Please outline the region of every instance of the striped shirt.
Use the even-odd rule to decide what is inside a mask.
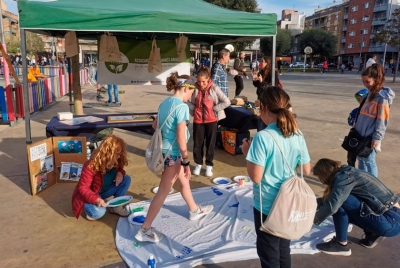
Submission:
[[[228,95],[229,88],[228,85],[227,74],[224,68],[223,63],[222,65],[219,61],[213,65],[212,68],[211,74],[211,78],[214,83],[215,84],[220,87],[220,88],[224,93],[227,97]]]

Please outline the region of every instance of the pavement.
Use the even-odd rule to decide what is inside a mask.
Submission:
[[[0,212],[1,239],[0,248],[0,267],[105,267],[109,268],[126,267],[115,246],[115,229],[118,217],[108,213],[99,221],[89,222],[83,218],[75,219],[71,209],[71,196],[76,183],[59,183],[34,196],[29,195],[29,175],[26,148],[25,125],[23,121],[14,127],[0,125]],[[343,137],[348,133],[347,118],[350,111],[358,105],[352,95],[363,87],[360,76],[355,72],[342,74],[330,73],[323,75],[319,73],[284,73],[280,78],[285,89],[291,97],[294,111],[297,115],[299,126],[306,138],[312,164],[322,157],[326,157],[346,162],[346,153],[340,146]],[[332,256],[320,253],[313,255],[292,255],[292,268],[315,267],[386,267],[400,267],[400,236],[388,238],[372,249],[362,248],[357,242],[363,233],[359,228],[354,228],[349,237],[353,254],[348,257]],[[126,172],[132,176],[132,183],[127,194],[132,195],[135,202],[150,199],[155,196],[149,189],[158,185],[159,177],[149,172],[144,164],[144,150],[151,137],[116,129],[113,133],[126,140],[130,163]],[[382,152],[377,155],[380,179],[396,193],[400,194],[400,184],[396,175],[400,173],[399,156],[397,147],[400,143],[400,111],[399,107],[400,87],[398,83],[392,84],[390,76],[387,85],[393,89],[398,96],[391,107],[391,117],[386,135],[382,145]],[[92,106],[84,109],[85,114],[96,114],[156,111],[158,104],[170,94],[164,86],[120,86],[126,92],[120,95],[121,107]],[[31,133],[33,142],[45,139],[45,128],[48,121],[59,112],[69,111],[68,97],[63,97],[47,107],[33,114],[31,118]],[[214,177],[221,176],[232,177],[236,175],[246,174],[246,164],[243,155],[232,156],[222,150],[217,149],[215,156]],[[223,268],[260,267],[259,259],[203,265],[197,267]],[[94,86],[84,86],[83,91],[83,103],[96,103],[96,93]],[[192,188],[202,187],[212,185],[210,178],[201,175],[192,177],[191,184]],[[256,99],[255,89],[250,80],[245,80],[245,88],[241,95],[247,96],[251,101]],[[317,195],[321,195],[323,189],[314,176],[308,176],[305,178]],[[230,75],[230,96],[234,96],[234,82]],[[191,140],[188,147],[191,152],[192,144]]]

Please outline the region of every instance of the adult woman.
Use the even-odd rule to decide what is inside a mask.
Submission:
[[[263,57],[260,61],[260,68],[259,72],[257,72],[253,73],[253,84],[257,89],[256,93],[258,98],[261,93],[260,87],[259,87],[262,82],[266,82],[269,86],[273,84],[272,83],[271,59],[267,57]],[[275,70],[275,79],[277,85],[279,80],[279,79],[277,70],[276,72]]]
[[[257,237],[257,252],[260,259],[262,267],[277,267],[286,268],[291,266],[290,247],[290,240],[283,239],[261,231],[259,229],[261,221],[265,221],[281,186],[284,181],[291,177],[291,172],[284,160],[281,152],[274,139],[276,139],[293,171],[298,165],[302,165],[303,170],[306,175],[310,173],[310,159],[304,138],[298,130],[297,123],[293,114],[290,110],[290,99],[286,92],[277,87],[270,87],[263,91],[260,96],[260,117],[267,126],[266,131],[257,132],[251,143],[243,139],[242,149],[247,161],[247,170],[250,177],[254,183],[254,220]],[[259,190],[262,194],[262,200],[258,200],[260,195]],[[262,212],[260,207],[262,201]]]
[[[162,234],[151,228],[152,223],[157,215],[165,200],[176,180],[179,182],[181,194],[188,206],[189,210],[189,220],[196,220],[201,218],[211,212],[213,208],[213,205],[201,206],[196,204],[193,198],[189,182],[191,175],[188,158],[187,141],[190,135],[186,125],[189,123],[189,111],[188,107],[185,103],[190,99],[196,86],[194,81],[187,75],[183,75],[179,76],[177,72],[171,74],[167,79],[167,90],[174,92],[173,96],[166,98],[160,105],[158,111],[158,116],[153,123],[153,128],[156,128],[157,124],[161,126],[165,121],[165,126],[161,129],[163,140],[163,155],[166,157],[164,170],[161,176],[161,180],[159,185],[159,189],[151,203],[145,221],[135,236],[138,241],[158,242],[163,238]]]
[[[396,94],[390,88],[384,87],[385,76],[383,67],[379,64],[375,64],[365,69],[362,73],[362,80],[364,85],[369,91],[368,95],[363,97],[366,98],[365,102],[360,109],[358,119],[357,119],[354,127],[361,136],[365,137],[372,136],[372,141],[371,148],[374,149],[368,157],[357,157],[359,164],[358,168],[365,171],[369,172],[378,178],[378,170],[376,162],[376,150],[380,150],[380,144],[384,137],[387,125],[389,119],[390,107]]]
[[[105,214],[107,205],[104,200],[112,196],[117,197],[124,196],[129,188],[131,181],[131,177],[125,174],[124,168],[128,163],[126,152],[126,144],[122,139],[111,134],[104,139],[98,149],[95,150],[88,161],[83,166],[81,177],[76,187],[72,196],[72,209],[77,219],[84,208],[87,220],[96,220],[100,218]],[[110,212],[125,217],[130,214],[120,206],[114,208],[110,208]]]
[[[365,233],[365,237],[359,241],[360,245],[368,248],[372,248],[386,237],[392,237],[400,234],[400,198],[392,192],[376,177],[364,171],[345,165],[341,165],[341,162],[328,159],[320,159],[313,168],[313,172],[323,184],[327,186],[322,198],[318,202],[320,206],[315,216],[314,223],[318,225],[331,215],[333,216],[336,235],[332,240],[326,243],[317,244],[316,248],[327,254],[348,256],[352,253],[347,241],[347,234],[348,224],[352,223],[363,229]]]
[[[213,175],[213,169],[214,149],[216,140],[217,128],[217,122],[225,117],[224,109],[230,105],[230,100],[217,85],[215,85],[211,79],[210,69],[204,66],[200,68],[197,74],[197,79],[196,88],[189,102],[187,103],[193,116],[193,137],[194,141],[193,150],[194,161],[196,164],[192,174],[199,175],[203,165],[204,149],[204,141],[206,146],[206,171],[205,175],[209,177]]]

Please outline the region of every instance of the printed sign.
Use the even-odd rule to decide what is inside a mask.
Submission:
[[[187,42],[186,51],[187,62],[178,63],[177,49],[175,40],[156,40],[157,46],[160,50],[162,65],[162,73],[148,73],[148,60],[151,52],[152,40],[147,41],[127,40],[118,40],[119,47],[121,54],[122,62],[98,62],[98,80],[99,84],[140,85],[166,84],[166,78],[170,76],[172,72],[178,72],[179,75],[190,75],[190,42]]]

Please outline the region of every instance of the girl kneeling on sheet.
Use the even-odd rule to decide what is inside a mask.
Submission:
[[[327,185],[322,199],[318,199],[319,208],[315,216],[314,223],[318,225],[322,223],[327,217],[332,215],[336,232],[336,236],[330,241],[326,243],[317,244],[317,249],[327,254],[348,256],[352,253],[347,240],[348,224],[351,223],[363,229],[365,234],[364,238],[359,241],[359,244],[368,248],[372,248],[386,237],[392,237],[400,234],[400,198],[390,190],[376,177],[369,173],[346,165],[342,165],[341,162],[328,159],[320,159],[313,168],[313,172],[323,184]]]
[[[206,146],[206,171],[205,175],[209,177],[213,176],[213,167],[214,151],[217,133],[217,122],[225,118],[224,109],[230,105],[230,100],[217,85],[215,85],[211,79],[210,69],[207,67],[201,67],[197,74],[197,79],[196,88],[189,102],[187,103],[193,116],[193,141],[194,139],[193,151],[194,161],[196,165],[192,173],[195,175],[199,175],[203,165],[204,149],[204,141]]]
[[[161,179],[158,190],[149,207],[145,221],[135,236],[138,241],[159,242],[164,236],[151,227],[153,222],[175,182],[178,180],[181,194],[188,206],[189,210],[189,220],[197,220],[205,216],[213,210],[213,205],[201,206],[195,203],[191,190],[189,182],[191,175],[188,157],[187,142],[189,138],[189,132],[187,128],[189,121],[189,108],[185,103],[190,99],[196,86],[194,81],[187,75],[179,76],[176,72],[167,78],[167,91],[174,91],[173,96],[166,98],[160,105],[158,111],[158,116],[153,123],[153,128],[156,129],[157,123],[160,127],[166,121],[165,126],[161,129],[163,142],[163,156],[166,156],[164,170],[161,175]],[[177,107],[169,117],[168,116],[175,107]]]
[[[286,92],[277,87],[269,87],[261,92],[260,97],[260,116],[263,122],[267,125],[266,129],[271,133],[264,131],[257,132],[251,144],[245,139],[243,140],[242,149],[247,161],[247,170],[250,177],[254,184],[254,221],[257,238],[256,245],[257,249],[257,253],[260,259],[262,267],[276,267],[287,268],[291,267],[290,244],[290,240],[280,238],[260,230],[261,221],[265,221],[283,182],[292,177],[291,172],[288,166],[283,159],[282,153],[271,134],[276,138],[292,170],[296,170],[297,165],[303,165],[304,174],[308,175],[310,172],[310,159],[304,138],[299,132],[295,118],[292,112],[289,110],[291,106],[289,97]],[[262,193],[262,200],[259,200],[260,192]]]
[[[105,138],[97,149],[93,153],[90,159],[83,166],[81,177],[74,191],[72,198],[72,209],[77,219],[84,208],[87,220],[96,220],[100,218],[105,214],[107,205],[104,200],[112,196],[117,197],[124,196],[129,188],[131,181],[130,176],[126,175],[123,168],[128,165],[126,153],[126,144],[122,139],[112,135]],[[110,208],[110,212],[125,217],[129,215],[129,212],[120,207]]]

